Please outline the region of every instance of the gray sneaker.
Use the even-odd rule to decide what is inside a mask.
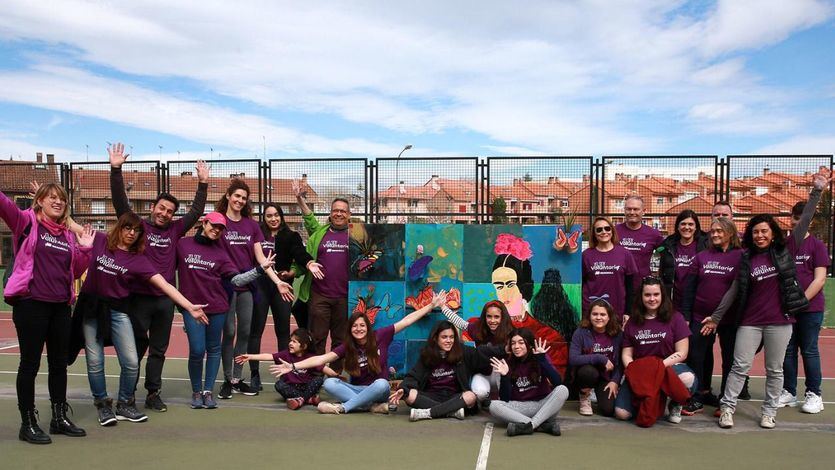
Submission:
[[[204,404],[203,397],[201,393],[202,392],[193,392],[192,397],[190,404],[191,409],[200,409],[204,408]]]
[[[202,397],[203,406],[207,409],[217,409],[218,405],[211,391],[204,391]]]
[[[97,410],[98,419],[100,426],[113,426],[117,424],[117,418],[112,409],[112,399],[108,398],[103,399],[95,399],[94,404]]]
[[[139,411],[135,406],[135,401],[133,400],[127,402],[118,402],[116,408],[116,419],[120,421],[124,420],[137,423],[147,421],[148,417]]]

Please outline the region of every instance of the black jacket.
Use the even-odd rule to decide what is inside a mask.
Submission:
[[[301,236],[297,232],[287,228],[277,232],[274,238],[275,254],[276,254],[275,263],[275,270],[280,271],[289,270],[293,262],[304,268],[308,262],[313,259],[307,252],[302,242]]]
[[[455,377],[461,391],[469,391],[472,377],[477,373],[487,375],[492,374],[492,367],[488,358],[476,349],[470,346],[462,345],[463,353],[463,357],[458,363],[454,365]],[[415,389],[419,391],[426,389],[429,377],[433,369],[423,364],[419,359],[414,366],[408,373],[401,383],[400,387],[408,394],[410,390]]]
[[[679,244],[681,238],[680,234],[677,232],[665,238],[659,250],[660,252],[660,269],[661,277],[664,287],[667,291],[668,297],[671,298],[672,294],[672,290],[675,278],[675,261]],[[695,235],[696,251],[697,253],[709,248],[710,242],[708,234],[698,230]]]

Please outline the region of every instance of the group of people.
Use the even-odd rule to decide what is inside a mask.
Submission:
[[[463,418],[483,408],[506,425],[508,435],[561,432],[557,417],[572,388],[579,394],[580,415],[592,415],[594,398],[601,414],[649,426],[665,413],[673,424],[709,405],[718,406],[719,426],[732,427],[736,402],[745,389],[753,357],[761,346],[765,351],[767,376],[761,426],[772,429],[778,406],[797,406],[797,349],[803,355],[807,395],[802,410],[813,414],[823,409],[817,337],[823,314],[822,286],[830,260],[822,243],[807,232],[829,174],[815,174],[809,200],[794,206],[792,234],[787,238],[772,216],[753,216],[740,240],[728,203],[716,204],[708,233],[702,231],[695,213],[685,210],[676,218],[675,233],[666,238],[642,223],[643,203],[639,196],[626,197],[625,223],[615,226],[605,217],[593,220],[588,249],[582,253],[583,317],[570,342],[567,371],[555,369],[554,337],[544,337],[532,316],[520,324],[527,304],[507,296],[485,304],[478,319],[466,321],[446,304],[446,292],[437,292],[429,303],[389,326],[375,330],[365,312],[348,313],[349,201],[334,199],[327,224],[319,223],[305,201],[305,188],[296,183],[293,187],[308,236],[307,244],[287,226],[281,206],[266,204],[261,225],[251,218],[250,189],[243,180],[233,179],[213,211],[203,216],[210,168],[203,162],[197,162],[198,187],[191,207],[178,219],[179,201],[168,193],[159,194],[146,220],[131,210],[120,167],[127,160],[122,143],[109,147],[112,199],[119,220],[105,235],[70,219],[67,192],[56,183],[37,186],[31,208],[23,210],[0,192],[0,216],[11,229],[16,258],[4,290],[18,335],[21,359],[16,384],[21,421],[20,439],[42,445],[52,441],[37,423],[34,386],[44,344],[47,349],[52,416],[49,433],[83,437],[87,433],[71,421],[66,395],[67,369],[83,347],[92,397],[100,426],[148,420],[136,403],[140,364],[146,354],[144,409],[164,412],[162,373],[176,305],[182,315],[189,346],[188,371],[192,389],[191,408],[213,409],[234,394],[257,395],[262,389],[258,361],[271,361],[277,391],[292,411],[309,404],[330,415],[361,411],[388,414],[401,400],[411,407],[410,420]],[[395,335],[435,310],[448,318],[434,325],[417,362],[395,390],[389,384],[388,349]],[[115,404],[108,394],[104,374],[104,347],[114,345],[121,371]],[[722,352],[721,400],[712,394],[713,344],[718,333]],[[261,354],[260,343],[271,310],[279,352]],[[651,275],[652,253],[660,254],[660,275]],[[222,364],[224,378],[215,396],[215,384]],[[76,299],[75,281],[87,273]],[[250,382],[242,379],[245,364],[250,363]],[[497,271],[515,259],[506,253]],[[290,332],[291,313],[300,328]],[[334,401],[319,400],[322,388]],[[476,344],[465,345],[460,329]],[[304,275],[296,293],[291,285]]]

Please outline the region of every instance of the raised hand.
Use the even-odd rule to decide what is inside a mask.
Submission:
[[[118,143],[108,145],[107,149],[109,157],[111,167],[116,168],[120,168],[125,162],[130,154],[124,154],[124,144],[117,142]]]
[[[196,171],[198,178],[199,183],[208,183],[211,168],[212,167],[202,160],[198,160],[196,164]]]
[[[818,172],[812,176],[813,185],[816,189],[821,190],[825,189],[829,184],[832,179],[832,175],[830,170],[826,166],[821,166]]]
[[[507,375],[509,372],[509,366],[505,359],[499,359],[495,357],[491,357],[490,360],[494,372],[498,373],[503,376]]]
[[[301,188],[301,184],[299,180],[293,179],[291,183],[291,186],[293,194],[297,199],[304,199],[304,194]]]
[[[30,190],[29,194],[30,198],[34,199],[35,196],[41,185],[37,181],[33,180],[30,184]]]
[[[83,225],[83,229],[80,235],[76,235],[77,241],[79,246],[84,247],[91,247],[95,239],[95,231],[90,224]]]
[[[447,292],[445,290],[441,290],[434,295],[431,304],[434,309],[440,307],[446,303]]]
[[[533,352],[535,354],[545,354],[550,350],[550,346],[547,346],[547,341],[542,338],[537,338],[534,345]]]
[[[263,263],[260,265],[262,269],[266,270],[271,268],[274,266],[275,262],[274,260],[276,255],[272,250],[270,250]]]

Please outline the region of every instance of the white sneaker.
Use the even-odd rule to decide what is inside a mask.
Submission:
[[[464,420],[466,416],[465,413],[465,409],[463,408],[459,408],[456,412],[449,414],[448,417],[450,417],[455,418],[460,420]]]
[[[667,417],[667,421],[673,424],[679,424],[682,420],[681,414],[683,406],[679,404],[672,402],[669,407],[669,413]]]
[[[760,427],[767,429],[771,429],[775,428],[776,425],[775,418],[771,416],[763,415],[760,422]]]
[[[733,413],[730,408],[722,407],[720,416],[719,421],[719,427],[725,429],[732,428],[734,425],[733,417]]]
[[[813,392],[807,391],[805,395],[805,402],[801,409],[802,412],[812,414],[816,414],[820,412],[824,409],[822,398]]]
[[[778,408],[789,406],[787,407],[796,407],[798,404],[796,396],[790,393],[784,389],[781,393],[778,403]]]
[[[428,409],[424,409],[412,408],[410,412],[410,421],[414,422],[415,421],[423,420],[427,419],[431,419],[430,410]]]
[[[594,389],[593,388],[590,392],[589,397],[589,401],[592,403],[597,403],[598,401],[596,395],[596,393]]]

